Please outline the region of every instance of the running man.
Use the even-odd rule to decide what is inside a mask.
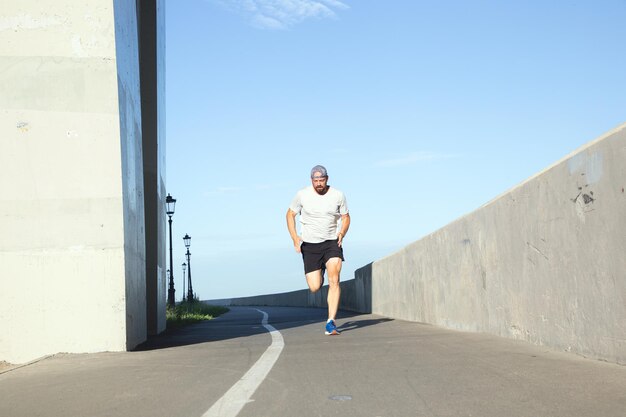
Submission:
[[[339,335],[335,322],[340,300],[340,275],[343,258],[343,251],[342,244],[350,224],[350,218],[345,197],[342,192],[328,185],[328,176],[326,168],[317,164],[311,171],[311,185],[298,191],[287,212],[286,217],[288,230],[293,242],[295,251],[302,254],[304,265],[305,278],[311,292],[317,292],[322,287],[324,280],[324,268],[327,272],[329,285],[327,300],[328,306],[328,318],[325,331],[326,335]],[[301,236],[297,234],[295,218],[300,214]]]

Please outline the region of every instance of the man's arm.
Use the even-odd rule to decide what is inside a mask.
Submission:
[[[295,219],[297,213],[290,209],[288,209],[286,215],[287,225],[289,233],[293,241],[295,251],[301,254],[301,238],[297,235]]]
[[[338,238],[338,246],[342,246],[342,241],[346,234],[349,228],[350,224],[350,217],[349,213],[345,213],[347,214],[341,216],[341,229],[338,233],[337,240]]]

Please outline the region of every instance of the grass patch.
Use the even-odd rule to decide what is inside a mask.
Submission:
[[[229,311],[228,308],[220,306],[213,306],[195,300],[191,302],[184,301],[176,305],[174,308],[167,306],[166,315],[167,329],[169,330],[179,328],[190,324],[197,323],[201,321],[210,320]]]

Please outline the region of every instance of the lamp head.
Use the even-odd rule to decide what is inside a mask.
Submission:
[[[175,199],[168,193],[168,194],[166,198],[166,211],[167,215],[171,217],[174,213],[175,211],[175,207],[176,199]]]

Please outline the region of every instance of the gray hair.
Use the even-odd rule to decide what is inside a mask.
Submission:
[[[311,170],[311,178],[314,178],[314,175],[316,172],[321,174],[322,177],[328,177],[327,171],[325,167],[321,165],[315,165]]]

